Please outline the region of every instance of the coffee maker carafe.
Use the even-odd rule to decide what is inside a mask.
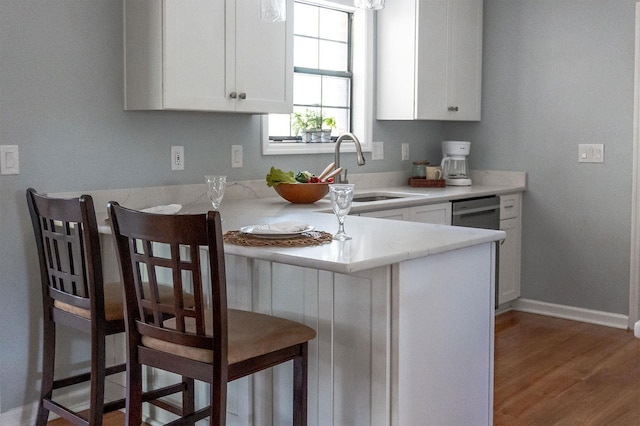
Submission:
[[[441,164],[443,176],[447,185],[460,186],[470,186],[472,183],[470,178],[467,160],[470,150],[470,142],[462,141],[442,141],[443,160]]]

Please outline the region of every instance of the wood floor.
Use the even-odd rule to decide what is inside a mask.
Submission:
[[[544,426],[557,425],[578,426],[597,425],[640,426],[640,339],[635,339],[630,331],[621,330],[549,317],[512,311],[496,316],[496,336],[494,424],[508,426]],[[120,426],[124,424],[124,415],[118,412],[110,414],[103,426]],[[55,426],[68,426],[68,422],[56,420],[48,423]]]
[[[123,426],[125,421],[124,413],[118,411],[110,413],[106,414],[103,420],[103,426]],[[55,420],[50,420],[47,424],[50,426],[68,426],[73,424],[63,419],[57,419]]]
[[[640,339],[635,339],[632,332],[549,317],[511,311],[496,317],[496,343],[494,417],[494,425],[607,425],[640,426]]]

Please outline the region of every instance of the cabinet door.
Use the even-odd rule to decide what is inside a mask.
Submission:
[[[500,229],[506,232],[506,237],[504,241],[500,246],[499,253],[499,296],[498,303],[501,304],[514,300],[520,296],[521,250],[521,227],[520,218],[514,218],[500,221]]]
[[[436,224],[451,225],[451,203],[441,203],[411,208],[410,216],[409,220],[416,222]]]
[[[242,112],[259,112],[288,113],[292,111],[293,95],[293,0],[287,0],[287,18],[285,22],[270,23],[261,20],[259,3],[254,0],[236,0],[236,23],[235,46],[236,53],[235,72],[236,76],[235,89],[239,96],[236,106],[236,110]]]
[[[418,22],[420,39],[418,54],[418,71],[416,113],[418,119],[480,120],[482,47],[482,0],[435,0],[426,2],[419,2]]]
[[[234,110],[236,101],[228,95],[235,90],[235,53],[233,49],[235,26],[234,1],[189,0],[185,5],[184,0],[164,0],[163,26],[164,48],[163,62],[164,78],[164,96],[163,109],[215,110]]]
[[[376,39],[377,47],[377,65],[376,69],[377,83],[377,118],[385,120],[398,120],[415,119],[416,75],[417,36],[416,17],[416,5],[415,0],[395,0],[386,2],[385,8],[377,12],[377,35]]]
[[[398,209],[392,209],[362,213],[361,212],[360,216],[369,217],[389,219],[396,220],[410,220],[410,210],[407,208],[400,208]]]
[[[416,89],[415,114],[417,119],[445,119],[449,114],[447,110],[449,86],[453,83],[450,78],[450,50],[448,46],[449,29],[453,23],[450,13],[450,0],[419,1],[417,7],[418,11],[417,20],[419,42],[417,44],[416,54],[417,68],[416,77]]]
[[[450,77],[451,81],[448,90],[447,120],[481,120],[481,90],[482,68],[482,38],[483,0],[449,1],[450,13],[454,23],[449,29],[449,37],[450,41],[448,56],[451,73]]]
[[[516,194],[500,195],[500,219],[503,220],[507,219],[518,218],[520,214],[521,194]]]

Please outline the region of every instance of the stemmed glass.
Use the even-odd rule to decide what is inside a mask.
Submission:
[[[352,239],[344,230],[344,220],[350,210],[353,198],[354,184],[329,184],[330,192],[330,196],[333,210],[337,217],[339,222],[339,228],[337,233],[333,237],[334,240],[343,241]]]
[[[226,175],[206,175],[207,189],[207,194],[212,204],[214,210],[218,210],[224,195],[225,186],[226,182]]]

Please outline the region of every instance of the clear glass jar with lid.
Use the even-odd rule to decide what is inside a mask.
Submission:
[[[426,169],[429,163],[427,161],[421,160],[423,161],[414,161],[412,165],[411,176],[415,179],[426,179]]]

